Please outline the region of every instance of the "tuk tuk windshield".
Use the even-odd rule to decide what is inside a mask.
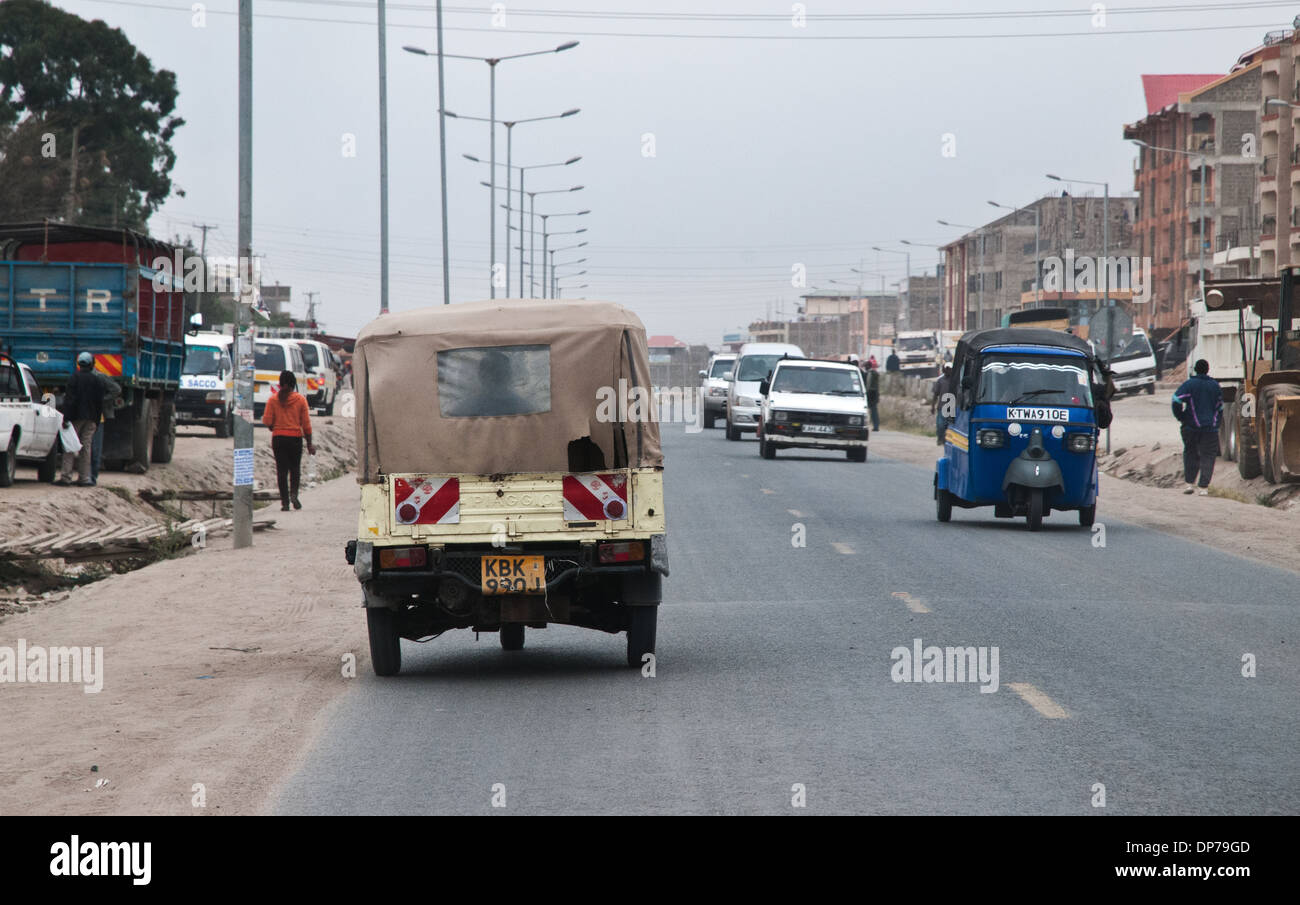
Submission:
[[[993,353],[983,357],[976,399],[977,403],[1054,405],[1092,408],[1093,404],[1087,362],[1080,356],[1005,354]]]

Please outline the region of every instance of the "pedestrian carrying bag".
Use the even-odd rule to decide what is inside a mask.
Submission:
[[[66,453],[75,454],[80,452],[82,444],[76,431],[71,423],[64,423],[59,430],[59,436],[62,446],[63,451]]]

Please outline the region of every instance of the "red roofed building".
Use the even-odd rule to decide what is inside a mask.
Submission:
[[[647,344],[649,349],[654,350],[665,350],[682,349],[689,348],[687,344],[670,335],[657,335],[649,337]]]
[[[1152,275],[1151,296],[1146,318],[1138,310],[1134,321],[1155,331],[1158,340],[1188,322],[1190,300],[1198,297],[1201,278],[1245,276],[1256,266],[1263,224],[1258,190],[1261,161],[1260,125],[1264,92],[1265,58],[1279,59],[1280,46],[1267,44],[1240,57],[1227,74],[1142,75],[1147,115],[1123,128],[1124,137],[1152,147],[1139,146],[1134,178],[1139,200],[1135,236],[1139,256],[1150,259]]]

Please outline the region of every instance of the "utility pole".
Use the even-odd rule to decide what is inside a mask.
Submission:
[[[238,242],[240,294],[236,301],[235,344],[237,377],[235,387],[237,417],[234,421],[233,498],[234,546],[238,549],[252,546],[253,486],[253,455],[254,361],[252,336],[244,333],[246,321],[252,319],[251,304],[254,291],[251,240],[252,218],[252,78],[253,0],[239,0],[238,27]]]
[[[207,301],[208,276],[206,257],[206,238],[208,231],[218,229],[215,225],[195,223],[191,226],[202,230],[200,256],[202,263],[202,282],[199,292],[199,296],[201,305]]]
[[[310,326],[314,327],[316,322],[315,313],[316,304],[314,300],[316,296],[320,294],[318,291],[308,291],[304,293],[308,297],[307,316],[307,320]]]
[[[388,168],[387,149],[386,11],[385,0],[378,0],[378,12],[379,120],[380,198],[380,284],[380,315],[388,313],[389,304]]]

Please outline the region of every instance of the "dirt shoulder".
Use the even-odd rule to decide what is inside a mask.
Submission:
[[[365,631],[356,580],[343,555],[344,543],[354,536],[358,488],[350,475],[303,493],[304,510],[276,514],[277,528],[256,535],[252,549],[234,551],[229,537],[215,541],[207,549],[77,589],[64,601],[7,618],[0,626],[0,646],[86,645],[103,648],[103,689],[89,694],[78,684],[0,684],[5,730],[0,736],[0,814],[245,814],[257,812],[316,732],[319,711],[348,685],[342,669],[347,653],[364,663]],[[207,807],[193,806],[196,783],[203,786]]]

